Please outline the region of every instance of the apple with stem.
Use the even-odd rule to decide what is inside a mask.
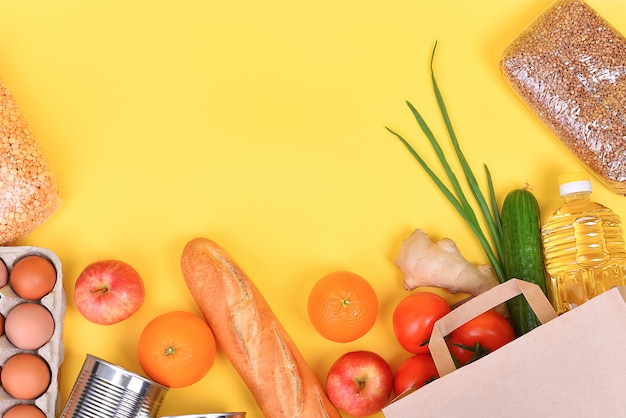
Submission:
[[[119,260],[100,260],[87,265],[77,278],[74,291],[74,301],[78,310],[86,319],[97,324],[106,325],[111,325],[126,319],[135,313],[142,306],[145,296],[144,282],[138,272],[131,265]]]
[[[331,367],[327,375],[326,386],[328,396],[332,403],[340,410],[354,417],[365,417],[379,412],[388,402],[392,392],[393,384],[393,372],[386,360],[378,354],[367,350],[347,352],[338,358]]]

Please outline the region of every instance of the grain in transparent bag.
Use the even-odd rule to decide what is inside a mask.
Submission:
[[[0,82],[0,245],[9,245],[26,236],[49,219],[62,203],[60,196],[56,177],[50,167],[28,122],[19,107],[15,98],[1,79]]]
[[[507,46],[500,60],[500,67],[508,83],[523,101],[578,159],[610,189],[620,195],[626,195],[626,39],[606,20],[582,0],[556,0]]]

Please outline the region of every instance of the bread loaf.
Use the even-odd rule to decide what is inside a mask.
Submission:
[[[226,251],[213,241],[203,238],[195,238],[184,247],[181,259],[182,274],[193,297],[205,319],[213,330],[218,345],[228,358],[247,386],[266,418],[315,418],[319,417],[340,418],[340,414],[330,401],[320,383],[258,289]]]

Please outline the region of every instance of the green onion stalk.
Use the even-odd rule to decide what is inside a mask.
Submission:
[[[401,141],[447,199],[461,216],[478,240],[495,272],[499,282],[504,282],[506,278],[501,262],[502,248],[502,226],[491,175],[486,163],[484,167],[488,189],[488,199],[482,191],[461,149],[441,93],[434,74],[433,65],[437,43],[434,44],[430,64],[431,80],[438,106],[457,158],[467,182],[468,187],[487,227],[489,236],[484,232],[473,208],[468,200],[456,175],[452,169],[440,144],[424,119],[414,106],[408,101],[406,102],[409,108],[424,134],[429,141],[452,187],[452,190],[440,179],[413,147],[404,137],[387,127],[385,128]]]

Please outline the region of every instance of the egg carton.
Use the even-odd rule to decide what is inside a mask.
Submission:
[[[37,354],[47,362],[51,374],[50,383],[46,391],[35,400],[22,400],[14,399],[0,386],[0,416],[4,415],[5,411],[18,404],[28,403],[36,405],[49,418],[54,418],[59,415],[61,407],[61,399],[59,389],[59,370],[64,358],[64,345],[62,340],[64,320],[66,308],[66,295],[63,287],[62,272],[62,264],[56,255],[51,251],[45,248],[29,246],[8,246],[0,248],[0,258],[5,264],[10,274],[15,263],[23,257],[33,255],[44,257],[52,263],[56,271],[56,281],[53,290],[38,301],[49,310],[52,315],[55,325],[53,334],[49,341],[37,350],[25,350],[17,348],[9,341],[4,333],[0,338],[0,368],[12,356],[19,353],[30,353]],[[0,312],[5,318],[12,308],[19,304],[28,301],[16,295],[8,282],[7,285],[0,288]]]

